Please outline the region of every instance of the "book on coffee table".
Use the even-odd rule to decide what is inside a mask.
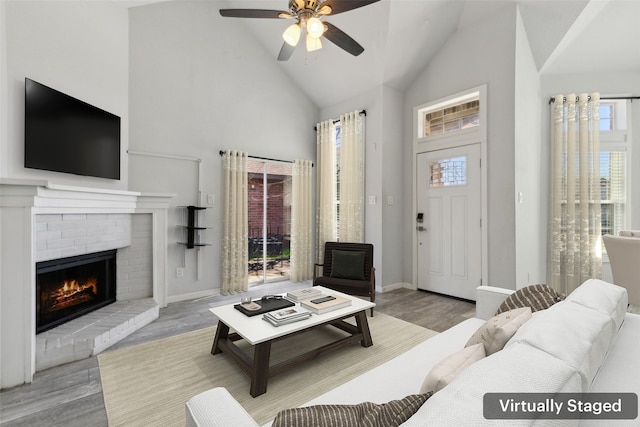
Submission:
[[[290,307],[281,310],[277,310],[272,312],[266,313],[263,315],[263,319],[275,326],[278,326],[290,323],[307,319],[313,314],[309,311],[299,307]]]
[[[352,305],[350,299],[336,295],[322,295],[322,296],[309,299],[300,302],[300,306],[307,309],[316,314],[321,314]]]
[[[292,301],[297,302],[308,299],[317,297],[322,296],[322,291],[315,287],[311,287],[309,288],[305,288],[291,291],[286,294],[286,298]]]

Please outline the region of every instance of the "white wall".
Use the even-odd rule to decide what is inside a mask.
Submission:
[[[8,81],[6,77],[7,73],[7,66],[6,57],[7,53],[6,44],[6,9],[5,2],[0,2],[0,93],[5,94],[7,93]],[[7,150],[4,141],[8,141],[8,123],[7,119],[8,103],[8,96],[0,96],[0,177],[5,176],[4,170],[6,162],[1,160],[7,157]]]
[[[412,145],[411,134],[403,134],[403,108],[404,98],[403,94],[387,86],[383,86],[383,107],[382,152],[380,170],[382,179],[381,186],[380,208],[382,212],[382,220],[380,224],[382,234],[383,268],[381,277],[383,285],[387,285],[411,282],[411,278],[404,278],[404,270],[405,258],[403,254],[403,229],[407,227],[403,221],[405,202],[412,202],[404,199],[403,183],[404,183],[402,171],[411,167],[403,162],[404,158],[403,153],[404,147]],[[392,204],[388,204],[391,197]]]
[[[488,168],[488,218],[483,223],[488,229],[488,277],[490,285],[514,289],[516,284],[516,263],[514,153],[515,65],[515,25],[516,7],[514,3],[503,8],[502,12],[485,21],[458,31],[448,41],[407,91],[404,104],[405,135],[413,135],[413,107],[485,84],[488,86],[488,126],[487,159],[483,159],[483,167]],[[413,178],[411,165],[413,161],[412,145],[406,141],[403,164],[407,166],[403,171],[405,220],[404,236],[404,277],[412,278],[411,245],[415,214],[412,210],[412,182]]]
[[[130,149],[134,151],[201,159],[199,177],[197,161],[132,155],[130,159],[130,190],[176,194],[169,212],[169,301],[218,293],[221,281],[221,243],[223,178],[220,150],[231,149],[247,151],[251,155],[287,160],[302,159],[316,160],[315,127],[319,111],[306,96],[288,80],[277,63],[243,27],[240,22],[221,18],[215,4],[208,2],[167,2],[130,9]],[[206,204],[208,194],[214,195],[216,201],[204,214],[202,223],[213,228],[204,232],[203,238],[212,245],[200,250],[186,250],[175,242],[184,240],[178,226],[183,216],[177,206]],[[175,269],[184,266],[184,278],[176,278]],[[203,196],[198,201],[198,179]]]
[[[56,183],[90,187],[126,189],[128,180],[126,150],[128,146],[128,28],[127,9],[116,2],[102,1],[83,2],[71,1],[3,1],[2,5],[5,19],[3,30],[0,34],[2,41],[2,69],[7,71],[1,75],[3,99],[7,109],[0,114],[2,132],[0,142],[0,177],[46,179]],[[122,129],[121,150],[121,181],[86,177],[24,168],[24,80],[26,76],[53,88],[120,116]]]
[[[541,157],[542,143],[539,133],[540,125],[540,79],[521,16],[518,9],[516,20],[515,85],[515,170],[516,256],[516,288],[521,288],[528,285],[546,282],[545,265],[546,249],[544,232],[546,228],[546,213],[543,209],[542,197],[547,194],[545,179],[539,175],[543,161]]]
[[[0,94],[7,94],[6,63],[6,25],[5,2],[0,2]],[[4,176],[4,163],[1,159],[6,157],[3,141],[7,141],[7,118],[8,100],[6,96],[0,96],[0,177]],[[3,264],[3,239],[2,232],[3,218],[2,209],[0,209],[0,268]],[[2,345],[0,339],[0,370],[3,365],[2,350]],[[0,303],[0,331],[3,330],[2,313],[2,308]],[[0,283],[0,294],[2,291],[2,286]]]

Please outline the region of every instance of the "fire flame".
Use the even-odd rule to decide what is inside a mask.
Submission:
[[[57,290],[52,292],[51,294],[53,297],[57,297],[61,296],[65,297],[70,296],[76,293],[84,291],[92,288],[93,293],[97,293],[97,280],[92,278],[87,280],[84,284],[81,284],[75,279],[67,281],[64,281],[62,287]]]

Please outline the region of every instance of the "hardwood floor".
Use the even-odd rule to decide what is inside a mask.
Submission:
[[[0,425],[9,427],[18,426],[47,426],[84,427],[89,425],[93,427],[108,426],[104,405],[97,356],[36,373],[33,383],[0,391]],[[376,312],[387,314],[424,327],[441,332],[475,314],[475,303],[426,292],[398,289],[389,292],[376,294]],[[231,303],[239,299],[238,295],[229,297],[217,296],[176,303],[160,310],[160,318],[105,351],[110,351],[215,325],[217,321],[208,310],[212,306]],[[295,288],[308,287],[309,283],[296,284],[287,281],[252,287],[249,293],[251,297],[259,297],[268,293],[281,293]]]

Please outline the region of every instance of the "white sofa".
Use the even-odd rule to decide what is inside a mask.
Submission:
[[[559,425],[610,426],[639,425],[639,420],[594,421],[584,420],[488,420],[483,417],[483,395],[487,392],[624,392],[640,394],[640,316],[626,312],[628,296],[623,288],[597,280],[588,280],[565,299],[549,308],[535,313],[514,335],[501,350],[476,362],[462,371],[452,382],[433,395],[403,426],[480,426]],[[367,401],[381,403],[418,393],[427,374],[439,362],[462,349],[474,332],[493,316],[501,302],[514,291],[492,287],[477,287],[476,318],[469,319],[427,340],[395,358],[308,402],[304,406],[323,404],[353,404]],[[186,426],[254,426],[258,425],[224,388],[215,388],[193,397],[186,405]]]

